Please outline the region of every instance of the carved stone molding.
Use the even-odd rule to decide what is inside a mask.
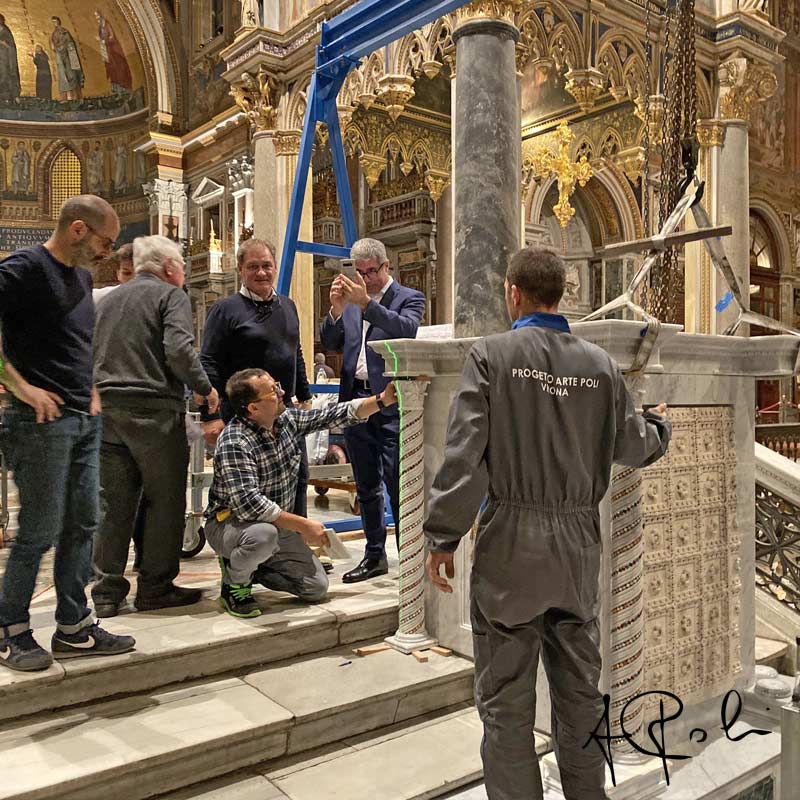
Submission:
[[[522,0],[474,0],[456,11],[458,25],[477,20],[496,20],[508,22],[513,25],[515,20],[515,15],[522,7]]]
[[[425,182],[428,189],[434,202],[438,202],[450,181],[450,175],[447,171],[432,169],[428,169],[425,174]]]
[[[368,184],[371,188],[375,188],[386,165],[386,159],[384,155],[369,153],[362,153],[359,159],[359,163],[366,178]]]
[[[699,144],[704,147],[723,147],[725,140],[727,127],[723,121],[712,119],[706,119],[704,120],[698,120],[696,128],[697,136]]]
[[[635,185],[641,176],[644,165],[645,156],[644,149],[639,146],[634,146],[619,151],[616,156],[617,163],[622,170],[629,181]]]
[[[299,152],[302,132],[295,130],[290,131],[275,131],[272,138],[275,150],[277,156],[297,156]]]
[[[404,109],[406,105],[415,95],[413,87],[414,80],[411,76],[399,75],[384,75],[378,82],[378,97],[385,106],[391,119],[395,122]]]
[[[749,120],[751,110],[755,104],[766,100],[774,95],[778,87],[778,82],[773,67],[749,62],[745,57],[734,57],[720,65],[718,73],[721,94],[720,101],[720,116],[724,119],[738,119]]]
[[[283,89],[277,79],[269,73],[265,66],[261,64],[256,75],[244,71],[238,80],[232,82],[230,93],[239,107],[247,116],[253,126],[259,131],[275,129],[277,124],[278,106]]]
[[[566,83],[565,88],[576,100],[582,111],[589,112],[594,106],[597,98],[603,93],[604,77],[600,70],[593,68],[585,69],[570,69],[566,74]]]

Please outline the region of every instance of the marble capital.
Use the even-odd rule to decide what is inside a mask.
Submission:
[[[742,56],[736,56],[722,63],[717,70],[720,87],[720,99],[719,103],[720,115],[723,119],[739,119],[748,120],[753,106],[768,99],[774,95],[778,87],[777,78],[773,66],[755,63]]]
[[[293,130],[279,131],[277,130],[272,133],[272,138],[275,149],[276,156],[297,156],[299,153],[302,132],[298,130]]]
[[[702,147],[720,147],[724,146],[726,136],[727,126],[724,121],[715,119],[702,119],[697,122],[696,130],[698,142]]]
[[[514,24],[516,14],[523,5],[522,0],[473,0],[456,10],[457,24],[479,20],[499,20]]]

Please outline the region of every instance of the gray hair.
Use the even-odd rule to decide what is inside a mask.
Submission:
[[[360,260],[367,261],[375,258],[378,266],[388,261],[388,257],[385,246],[381,241],[371,238],[362,238],[352,245],[350,254],[353,261]]]
[[[137,237],[133,243],[133,257],[134,269],[137,274],[149,272],[163,277],[163,262],[170,257],[179,261],[183,260],[180,246],[172,240],[160,235]]]
[[[238,247],[236,255],[237,264],[240,268],[244,263],[247,257],[247,253],[252,249],[256,247],[264,247],[271,253],[273,260],[277,259],[275,246],[270,242],[266,240],[257,238],[251,238],[243,241]]]

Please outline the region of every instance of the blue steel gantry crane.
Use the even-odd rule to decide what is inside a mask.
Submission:
[[[349,247],[357,240],[356,223],[346,169],[346,163],[336,103],[338,94],[348,74],[364,57],[409,33],[465,5],[468,0],[361,0],[331,20],[322,23],[320,42],[316,50],[316,67],[311,79],[285,238],[283,245],[277,291],[286,296],[289,292],[296,252],[300,252],[338,258],[349,258]],[[338,199],[342,215],[345,247],[310,242],[298,241],[302,210],[317,121],[324,122],[328,128]]]

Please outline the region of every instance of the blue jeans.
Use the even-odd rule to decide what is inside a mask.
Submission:
[[[0,594],[0,629],[0,635],[13,636],[30,628],[29,608],[41,559],[49,547],[55,547],[54,578],[57,601],[55,618],[59,628],[66,632],[76,632],[93,620],[86,599],[85,587],[90,574],[93,537],[99,521],[99,455],[102,419],[62,409],[62,416],[53,422],[36,424],[32,409],[16,403],[4,413],[0,442],[20,495],[19,530],[11,548]]]

